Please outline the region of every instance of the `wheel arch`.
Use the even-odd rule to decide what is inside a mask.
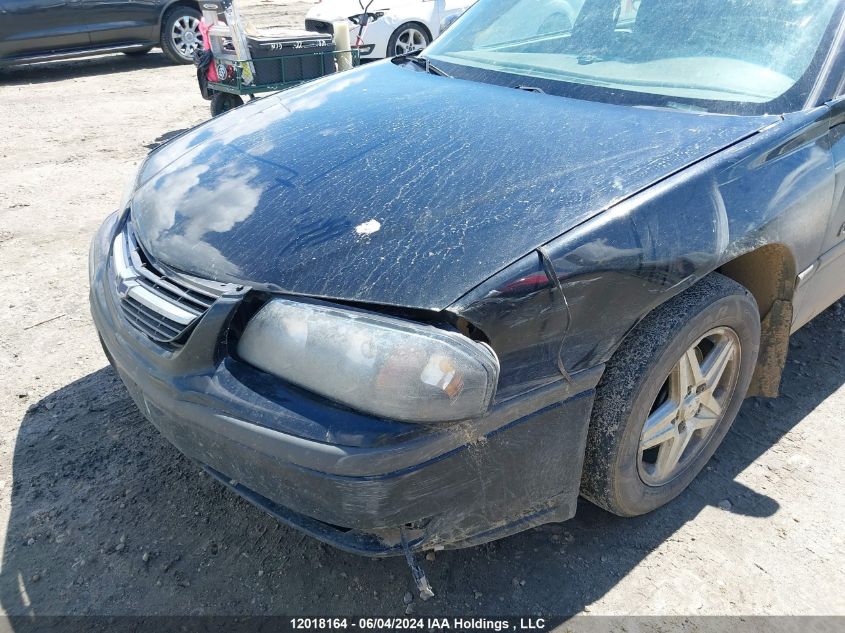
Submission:
[[[744,286],[755,297],[761,317],[761,335],[760,350],[756,368],[747,396],[777,397],[788,350],[793,314],[793,299],[797,276],[795,259],[789,247],[779,243],[770,243],[736,257],[720,266],[716,271]]]
[[[793,318],[793,299],[797,277],[797,268],[794,256],[788,246],[780,243],[768,243],[730,259],[707,274],[701,276],[695,283],[699,283],[715,271],[745,287],[755,299],[761,319],[761,337],[757,363],[746,397],[777,398],[788,351]],[[613,353],[621,347],[630,334],[630,329],[613,349]],[[665,302],[661,302],[641,317],[646,317]],[[666,301],[674,297],[673,293],[666,296]]]
[[[413,18],[409,17],[407,18],[397,19],[396,25],[391,32],[388,38],[388,42],[394,37],[403,26],[414,24],[422,27],[431,42],[435,41],[431,30],[426,22],[426,20],[422,18]]]

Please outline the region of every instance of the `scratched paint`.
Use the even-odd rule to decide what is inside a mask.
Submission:
[[[443,309],[492,274],[630,194],[762,127],[770,118],[721,116],[623,107],[531,93],[466,81],[448,80],[388,62],[380,62],[249,104],[198,128],[154,153],[133,207],[141,238],[152,254],[175,267],[197,275],[312,296],[431,309]],[[187,195],[176,203],[162,183],[202,169],[194,192],[213,189],[236,168],[242,175],[255,168],[259,173],[242,183],[244,195],[259,197],[249,214],[222,197]],[[237,221],[220,223],[196,237],[197,218],[204,213]],[[204,250],[166,248],[191,234],[208,246]],[[365,241],[356,228],[377,217],[382,228]],[[213,261],[204,253],[220,253]]]
[[[380,230],[381,226],[381,223],[374,219],[372,219],[358,225],[355,229],[355,232],[360,236],[368,236],[373,234]]]

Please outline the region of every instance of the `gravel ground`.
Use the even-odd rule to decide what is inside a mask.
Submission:
[[[198,95],[193,68],[168,66],[158,51],[138,60],[120,55],[4,71],[0,76],[0,98],[5,132],[0,139],[0,502],[0,538],[3,542],[0,605],[6,614],[272,614],[276,613],[455,614],[845,614],[842,461],[845,445],[845,305],[837,304],[794,337],[780,399],[748,401],[720,451],[691,489],[670,506],[645,517],[624,521],[582,502],[577,518],[468,550],[440,553],[424,564],[438,597],[426,603],[404,601],[413,584],[402,559],[375,561],[341,553],[286,528],[221,488],[161,438],[137,411],[100,351],[87,307],[86,249],[97,226],[116,203],[135,165],[157,144],[208,118],[207,104]],[[307,3],[289,3],[275,22],[300,24]]]

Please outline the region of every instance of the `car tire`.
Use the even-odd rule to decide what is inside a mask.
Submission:
[[[141,57],[145,55],[151,51],[153,47],[148,45],[147,47],[131,50],[123,51],[124,55],[131,57]]]
[[[202,39],[198,29],[201,16],[199,11],[193,8],[181,5],[177,5],[167,10],[162,18],[161,41],[161,48],[168,59],[175,64],[188,64],[193,63],[193,50],[202,46]]]
[[[704,467],[726,435],[744,399],[756,365],[760,339],[760,317],[755,299],[743,286],[715,272],[651,312],[635,327],[608,363],[597,388],[588,436],[581,487],[582,497],[619,516],[637,516],[654,510],[678,496]]]
[[[213,118],[239,106],[243,105],[244,101],[240,96],[223,92],[214,92],[210,101],[210,110]]]
[[[431,43],[432,38],[428,30],[423,24],[416,22],[409,22],[401,25],[395,30],[389,39],[387,47],[387,57],[393,57],[410,51],[424,48]]]

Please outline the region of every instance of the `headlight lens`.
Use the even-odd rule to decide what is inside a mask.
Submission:
[[[275,299],[266,304],[248,323],[238,345],[239,356],[252,365],[311,391],[359,410],[395,420],[418,422],[454,421],[483,415],[489,408],[495,392],[499,370],[498,359],[489,347],[456,333],[388,317],[317,304]]]

